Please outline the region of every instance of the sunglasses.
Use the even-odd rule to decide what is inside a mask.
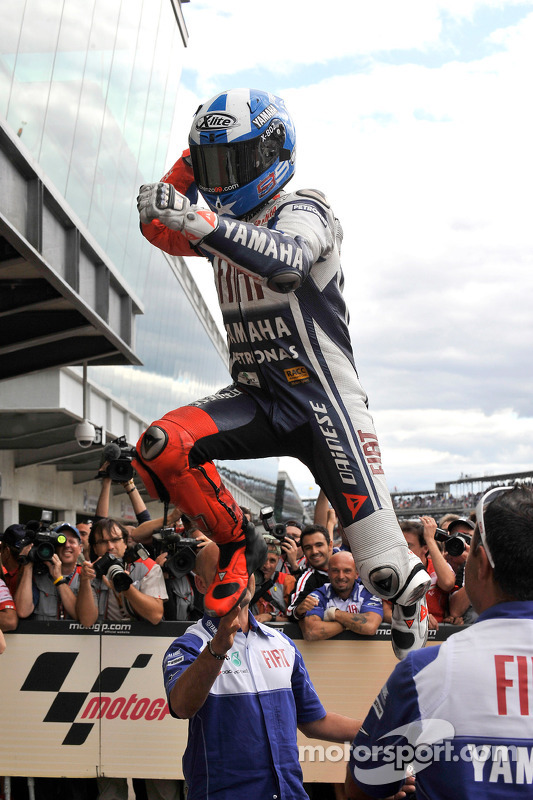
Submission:
[[[476,520],[481,539],[482,545],[485,551],[490,564],[493,569],[495,568],[494,560],[487,543],[484,518],[484,508],[498,496],[515,488],[514,486],[507,486],[505,487],[496,487],[485,493],[479,501],[476,507]]]

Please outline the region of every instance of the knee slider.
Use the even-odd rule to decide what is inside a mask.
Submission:
[[[362,581],[368,590],[382,598],[389,599],[396,595],[400,587],[401,576],[397,566],[386,558],[386,554],[380,554],[367,560],[358,566],[358,571]]]
[[[405,547],[399,547],[364,560],[358,567],[361,580],[368,590],[383,598],[406,605],[414,602],[427,591],[430,585],[430,579],[418,557]]]

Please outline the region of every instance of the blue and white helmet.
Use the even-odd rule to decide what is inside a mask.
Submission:
[[[287,183],[293,175],[295,167],[295,134],[294,125],[282,99],[264,91],[248,89],[235,89],[220,93],[199,108],[192,123],[189,140],[194,176],[199,190],[211,209],[219,213],[242,219],[263,205]]]

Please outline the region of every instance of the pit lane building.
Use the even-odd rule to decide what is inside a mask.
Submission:
[[[0,31],[0,528],[37,517],[43,507],[53,511],[55,519],[80,520],[92,517],[101,484],[95,478],[104,444],[123,434],[131,444],[151,421],[172,408],[211,393],[229,383],[226,345],[184,261],[153,249],[139,233],[135,200],[139,184],[157,179],[176,158],[172,131],[184,52],[188,38],[181,0],[66,0],[60,3],[31,0],[10,5]],[[235,475],[256,471],[258,485],[277,485],[278,460],[234,465]],[[250,495],[242,481],[233,482],[226,477],[239,502],[257,512],[266,499]],[[81,449],[75,438],[76,425],[85,418],[96,426],[96,439],[90,447]],[[127,520],[135,517],[121,486],[113,498],[111,515]],[[163,507],[154,502],[151,514],[159,516]]]

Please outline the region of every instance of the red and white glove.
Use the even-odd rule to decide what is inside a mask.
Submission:
[[[147,224],[157,219],[168,228],[181,232],[185,238],[195,245],[200,244],[204,238],[218,228],[218,215],[213,212],[191,205],[188,199],[177,191],[171,184],[163,183],[141,185],[137,199],[137,206],[142,224]]]

